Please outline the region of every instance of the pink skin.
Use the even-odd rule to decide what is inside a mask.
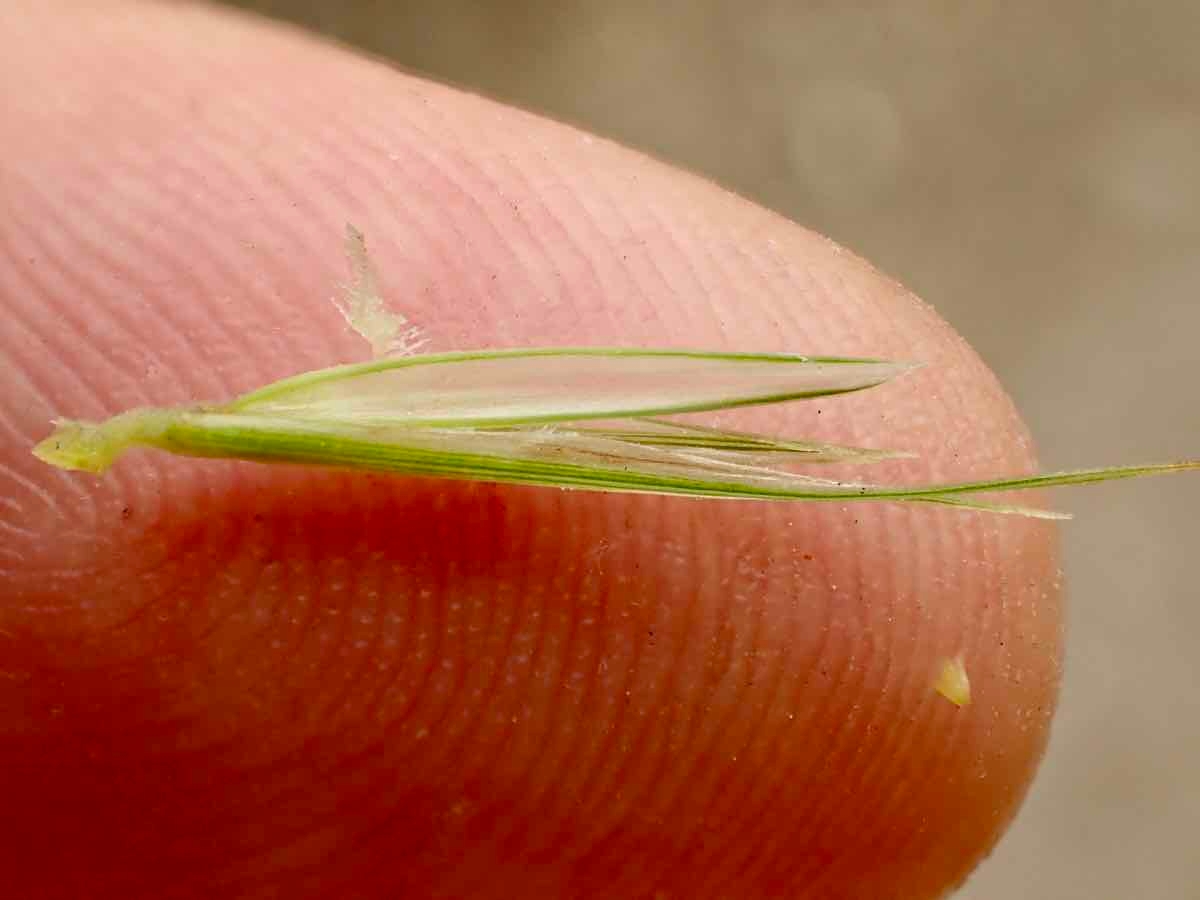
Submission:
[[[1044,748],[1060,671],[1061,618],[1054,529],[1045,523],[914,506],[766,504],[599,495],[131,454],[102,479],[50,469],[28,454],[54,416],[101,417],[138,405],[220,400],[284,375],[366,356],[328,299],[346,273],[340,238],[347,219],[364,230],[390,300],[427,328],[433,349],[560,344],[663,346],[876,355],[928,364],[893,384],[857,396],[722,415],[721,423],[920,453],[871,474],[916,481],[1025,472],[1034,464],[1027,433],[993,375],[931,310],[848,252],[712,185],[563,126],[399,74],[296,35],[201,8],[8,2],[0,13],[0,84],[7,85],[0,129],[0,649],[0,856],[10,894],[43,897],[916,898],[937,896],[966,875],[1010,821]],[[958,710],[931,690],[941,660],[961,652],[972,680],[974,703]]]

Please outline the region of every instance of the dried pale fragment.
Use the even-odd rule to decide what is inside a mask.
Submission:
[[[395,312],[389,312],[379,292],[377,277],[367,252],[364,237],[353,225],[347,225],[346,250],[354,280],[342,286],[342,294],[335,299],[335,305],[350,326],[371,345],[373,356],[412,355],[427,342],[419,328],[409,324],[404,316]]]
[[[943,660],[933,686],[935,691],[951,703],[960,708],[969,704],[971,699],[971,689],[969,679],[962,654],[955,657]]]

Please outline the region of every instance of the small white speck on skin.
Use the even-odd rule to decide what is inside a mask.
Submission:
[[[971,699],[971,689],[969,679],[962,654],[952,658],[942,660],[933,688],[937,693],[956,706],[961,708],[969,704]]]

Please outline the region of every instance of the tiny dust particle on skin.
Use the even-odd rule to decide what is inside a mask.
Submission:
[[[969,678],[965,668],[963,657],[960,655],[953,658],[944,659],[940,666],[938,675],[933,686],[934,690],[944,698],[959,708],[970,704],[971,694]]]

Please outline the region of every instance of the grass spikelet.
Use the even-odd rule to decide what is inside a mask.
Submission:
[[[899,485],[835,480],[795,470],[798,465],[834,462],[865,465],[907,453],[895,450],[842,447],[816,441],[724,430],[673,421],[668,416],[809,399],[869,389],[908,372],[912,365],[884,360],[830,356],[620,348],[531,348],[391,356],[299,374],[213,405],[127,411],[101,423],[64,421],[32,451],[43,461],[62,468],[101,473],[129,446],[144,446],[184,455],[359,468],[414,475],[538,485],[585,490],[767,500],[920,502],[999,513],[1062,519],[1062,513],[978,498],[991,493],[1084,484],[1200,468],[1198,461],[1092,469],[929,485]],[[338,304],[349,323],[380,353],[412,350],[419,337],[403,318],[384,309],[361,234],[351,227],[346,241],[354,278]]]

